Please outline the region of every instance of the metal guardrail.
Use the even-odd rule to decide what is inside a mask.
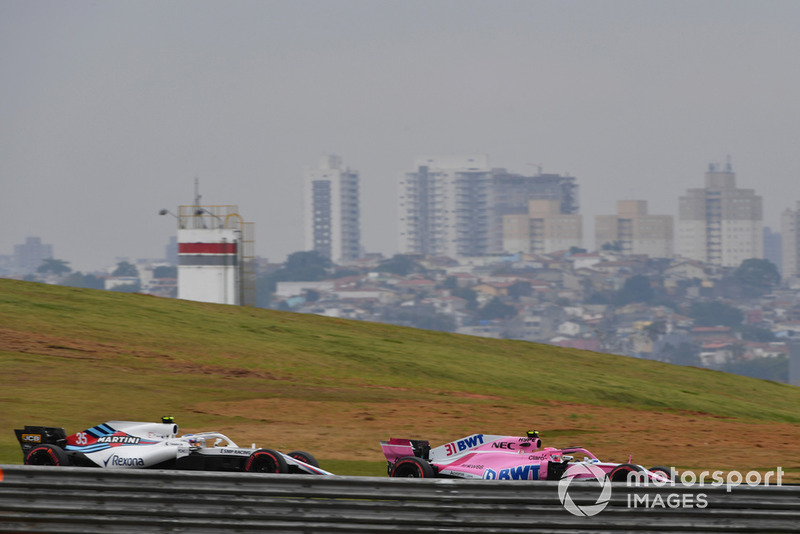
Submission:
[[[579,517],[568,512],[559,499],[557,482],[432,479],[396,479],[373,477],[339,477],[147,470],[108,470],[76,467],[0,466],[0,532],[188,532],[200,534],[215,532],[342,532],[363,533],[396,532],[497,532],[508,533],[641,531],[768,532],[797,532],[800,527],[800,486],[735,487],[728,493],[725,487],[696,486],[634,487],[615,482],[607,508],[593,517]],[[568,487],[569,497],[578,505],[597,503],[598,485],[574,483]]]

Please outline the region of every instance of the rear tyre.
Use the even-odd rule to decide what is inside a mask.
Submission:
[[[407,456],[398,459],[391,468],[390,473],[390,477],[428,478],[434,478],[435,474],[432,466],[426,461],[414,456]]]
[[[304,451],[298,451],[288,452],[288,456],[305,463],[315,467],[320,467],[318,462],[313,455]]]
[[[27,465],[65,466],[69,466],[69,459],[65,451],[61,448],[55,445],[47,444],[42,444],[31,449],[24,458],[24,464]]]
[[[662,476],[668,480],[672,482],[675,478],[676,473],[672,468],[661,466],[650,467],[649,471]]]
[[[269,449],[259,449],[252,453],[248,458],[244,466],[244,472],[251,472],[279,474],[284,474],[288,472],[288,467],[286,462],[282,455],[276,451]]]
[[[611,482],[643,481],[645,477],[643,468],[637,465],[631,464],[620,464],[612,469],[608,474],[607,477]]]

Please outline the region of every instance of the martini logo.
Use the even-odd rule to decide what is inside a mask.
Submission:
[[[600,467],[589,464],[574,464],[567,469],[558,484],[558,496],[564,508],[572,514],[577,516],[588,517],[596,515],[603,511],[610,501],[611,491],[611,482],[606,478],[605,473]],[[594,479],[599,487],[599,494],[594,504],[587,504],[579,505],[575,503],[569,491],[570,485],[575,478],[586,479]],[[595,485],[582,483],[578,486],[583,489],[590,488]]]
[[[97,441],[98,443],[121,444],[138,444],[141,440],[141,438],[127,435],[123,436],[103,436],[98,438]]]

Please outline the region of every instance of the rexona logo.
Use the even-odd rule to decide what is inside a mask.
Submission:
[[[133,457],[131,458],[121,457],[115,454],[110,457],[103,462],[106,467],[144,467],[144,462],[142,458],[137,458]]]
[[[493,469],[486,469],[483,475],[483,479],[492,480],[538,480],[539,469],[539,465],[522,465],[514,467],[503,469],[496,471]]]
[[[142,438],[131,436],[102,436],[97,439],[97,443],[110,443],[133,444],[138,444]]]
[[[611,494],[611,482],[606,478],[605,473],[600,467],[589,464],[574,464],[567,469],[558,484],[558,492],[559,498],[565,509],[574,515],[579,516],[593,516],[603,511],[608,504]],[[595,504],[585,505],[577,505],[570,496],[568,491],[571,483],[576,477],[590,479],[595,479],[600,488],[599,495]],[[586,484],[581,484],[581,488],[586,488]]]

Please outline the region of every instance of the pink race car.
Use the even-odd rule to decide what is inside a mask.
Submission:
[[[585,469],[571,469],[570,473],[579,473],[575,478],[596,478],[604,476],[614,482],[627,480],[629,475],[660,481],[670,481],[673,476],[672,470],[665,467],[654,467],[647,469],[639,465],[628,463],[623,464],[603,462],[583,447],[570,447],[559,449],[548,447],[543,448],[538,432],[532,431],[525,437],[474,434],[431,449],[428,440],[392,439],[380,443],[388,464],[388,476],[425,478],[438,477],[501,480],[559,480],[571,466],[585,466]]]

